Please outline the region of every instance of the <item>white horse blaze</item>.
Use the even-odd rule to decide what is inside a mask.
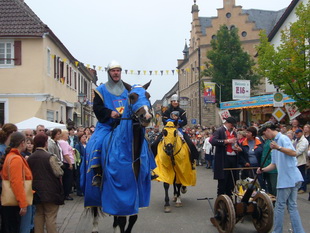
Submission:
[[[143,106],[144,109],[146,113],[145,112],[145,117],[148,121],[151,117],[152,119],[152,115],[149,113],[149,109],[148,106]]]

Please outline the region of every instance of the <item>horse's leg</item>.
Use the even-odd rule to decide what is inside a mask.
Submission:
[[[169,191],[168,193],[169,189],[170,184],[169,186],[169,184],[164,182],[163,184],[165,191],[165,199],[164,212],[166,213],[170,213],[171,211],[170,205],[169,202]]]
[[[125,233],[126,217],[120,216],[114,216],[113,229],[114,227],[114,233]]]
[[[177,190],[177,198],[175,206],[177,207],[181,207],[182,205],[180,194],[181,186],[183,185],[179,184],[176,184]]]
[[[92,206],[91,211],[93,218],[93,220],[92,225],[93,223],[92,233],[97,233],[99,232],[98,225],[98,207],[93,207]]]
[[[129,217],[129,223],[127,228],[125,232],[126,233],[131,233],[131,231],[133,227],[137,220],[138,216],[139,215],[133,215]]]
[[[173,183],[173,188],[174,192],[173,190],[174,197],[173,198],[173,202],[176,202],[178,195],[177,197],[177,192],[176,179],[175,179]]]

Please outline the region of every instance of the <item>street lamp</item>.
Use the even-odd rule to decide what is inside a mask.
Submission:
[[[86,95],[83,93],[79,93],[78,96],[78,102],[80,103],[81,109],[81,124],[83,127],[83,106],[85,98]]]
[[[201,127],[202,124],[201,103],[201,69],[200,71],[201,63],[201,59],[200,42],[200,38],[197,39],[198,45],[198,95],[199,101],[198,99],[199,111],[199,123]]]

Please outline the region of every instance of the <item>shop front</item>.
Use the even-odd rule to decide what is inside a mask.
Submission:
[[[223,102],[219,105],[221,110],[238,110],[236,109],[242,110],[240,114],[240,119],[249,125],[253,122],[262,123],[268,120],[274,111],[275,111],[276,107],[274,107],[274,94],[266,95],[252,97],[246,100],[240,100]],[[283,105],[296,102],[288,96],[283,93]],[[281,122],[289,123],[290,118],[287,113]],[[280,108],[285,112],[285,107]]]

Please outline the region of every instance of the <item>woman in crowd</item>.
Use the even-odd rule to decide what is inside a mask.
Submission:
[[[17,131],[17,126],[11,123],[5,123],[0,131],[0,155],[4,155],[6,147],[9,145],[10,141],[10,137],[12,133]]]
[[[34,146],[33,141],[33,139],[29,137],[27,137],[25,141],[26,141],[26,149],[20,154],[27,160],[29,156],[33,153]]]
[[[257,129],[254,127],[248,127],[246,131],[246,138],[242,143],[242,152],[240,152],[241,156],[239,157],[240,161],[240,164],[244,167],[259,167],[263,150],[263,145],[261,141],[256,137],[257,135]],[[249,177],[254,178],[254,177],[256,173],[256,169],[246,172],[246,170],[245,169],[242,173],[242,179]],[[258,178],[259,182],[262,179]]]
[[[78,142],[75,147],[76,151],[78,151],[80,156],[80,160],[78,163],[76,160],[76,179],[75,183],[76,183],[77,196],[83,196],[83,193],[80,184],[80,164],[81,164],[83,159],[84,159],[86,153],[85,149],[86,147],[86,143],[87,137],[84,133],[83,135],[79,135],[78,140]]]
[[[44,134],[39,134],[34,137],[34,142],[36,149],[34,153],[29,157],[28,162],[31,169],[33,173],[33,187],[36,192],[38,199],[36,203],[35,202],[36,209],[34,221],[35,225],[35,233],[44,233],[44,225],[46,225],[47,233],[57,233],[57,226],[56,222],[58,210],[60,205],[64,204],[64,200],[63,189],[61,182],[61,176],[63,175],[63,171],[60,166],[56,157],[47,151],[47,143],[48,137]]]
[[[2,206],[2,220],[1,233],[29,233],[32,227],[31,225],[32,211],[32,205],[28,205],[26,198],[26,194],[24,190],[24,180],[33,180],[32,173],[26,160],[20,153],[25,150],[26,146],[24,133],[17,132],[12,133],[10,143],[6,149],[5,153],[2,157],[0,161],[0,165],[1,175],[2,180],[10,180],[11,187],[19,206]]]
[[[58,141],[60,138],[62,131],[62,130],[58,128],[54,128],[51,132],[51,136],[48,140],[48,151],[56,156],[61,167],[63,164],[63,157],[61,149],[59,145]]]
[[[84,130],[84,132],[86,136],[87,140],[85,141],[88,142],[92,134],[91,129],[88,127],[87,126]]]
[[[60,139],[58,142],[61,148],[63,157],[63,168],[64,172],[63,179],[63,186],[64,190],[65,200],[73,200],[73,198],[69,195],[72,189],[73,179],[73,171],[75,163],[74,158],[74,153],[73,148],[69,145],[68,141],[68,137],[69,135],[67,130],[63,130],[61,134]]]

